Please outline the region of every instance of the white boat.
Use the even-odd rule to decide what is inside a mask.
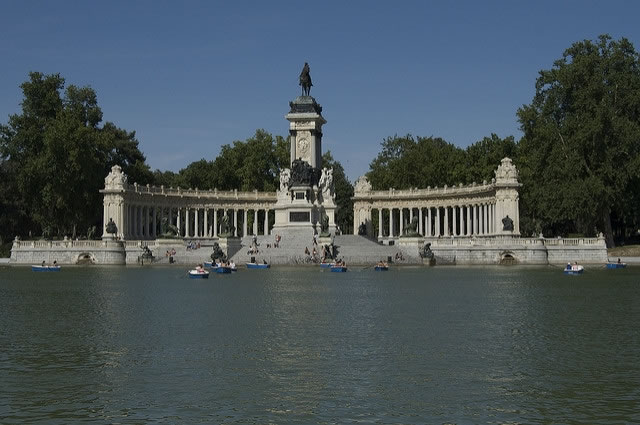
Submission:
[[[197,279],[208,279],[210,272],[206,270],[203,268],[197,268],[195,269],[189,270],[188,274],[190,278]]]
[[[570,265],[572,264],[567,264],[567,265],[564,270],[563,269],[564,274],[571,275],[575,275],[582,274],[584,271],[584,267],[581,265],[576,264]]]

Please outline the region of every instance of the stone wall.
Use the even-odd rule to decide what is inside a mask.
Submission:
[[[125,255],[123,242],[102,240],[103,241],[73,241],[65,238],[61,241],[40,240],[36,241],[25,241],[15,240],[12,247],[10,262],[16,264],[41,264],[42,262],[51,263],[55,261],[59,264],[77,264],[85,262],[89,262],[95,264],[125,264]]]

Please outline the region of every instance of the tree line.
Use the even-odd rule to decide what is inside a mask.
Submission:
[[[636,236],[640,223],[640,59],[632,44],[626,39],[615,40],[604,34],[594,41],[586,40],[575,43],[547,70],[541,70],[535,84],[536,91],[531,103],[518,108],[517,116],[524,137],[517,141],[512,136],[501,138],[493,133],[464,149],[437,137],[393,136],[382,140],[380,153],[371,163],[367,175],[375,189],[437,186],[489,181],[503,156],[511,157],[520,172],[520,225],[522,234],[551,236],[580,234],[591,236],[603,231],[609,246]],[[99,192],[111,167],[118,163],[131,181],[146,184],[207,189],[276,191],[279,171],[290,163],[288,141],[259,129],[250,139],[223,145],[217,158],[195,161],[178,172],[151,170],[133,132],[120,128],[112,122],[103,122],[95,91],[89,87],[65,86],[65,80],[58,74],[46,75],[33,71],[21,86],[23,97],[20,113],[10,115],[7,124],[0,125],[0,236],[5,252],[13,236],[89,236],[102,224],[102,197]],[[336,222],[344,230],[351,229],[353,187],[346,177],[342,165],[328,152],[323,155],[324,165],[333,167],[338,209]]]

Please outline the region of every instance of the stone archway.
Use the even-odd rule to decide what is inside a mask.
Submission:
[[[76,264],[81,265],[89,265],[96,264],[96,259],[95,257],[92,253],[84,252],[80,254],[79,254],[76,261]]]
[[[505,251],[501,253],[500,258],[500,265],[514,265],[518,263],[518,261],[513,252],[509,251]]]

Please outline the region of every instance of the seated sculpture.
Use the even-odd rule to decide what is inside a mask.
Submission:
[[[106,232],[110,234],[114,234],[118,232],[117,226],[114,221],[110,218],[106,226]]]
[[[503,230],[506,231],[512,231],[514,230],[514,226],[513,221],[508,215],[502,219],[503,226]]]
[[[220,262],[226,262],[227,260],[226,254],[223,252],[221,248],[217,242],[216,241],[213,245],[213,251],[210,256],[212,260],[213,261],[217,263]]]

